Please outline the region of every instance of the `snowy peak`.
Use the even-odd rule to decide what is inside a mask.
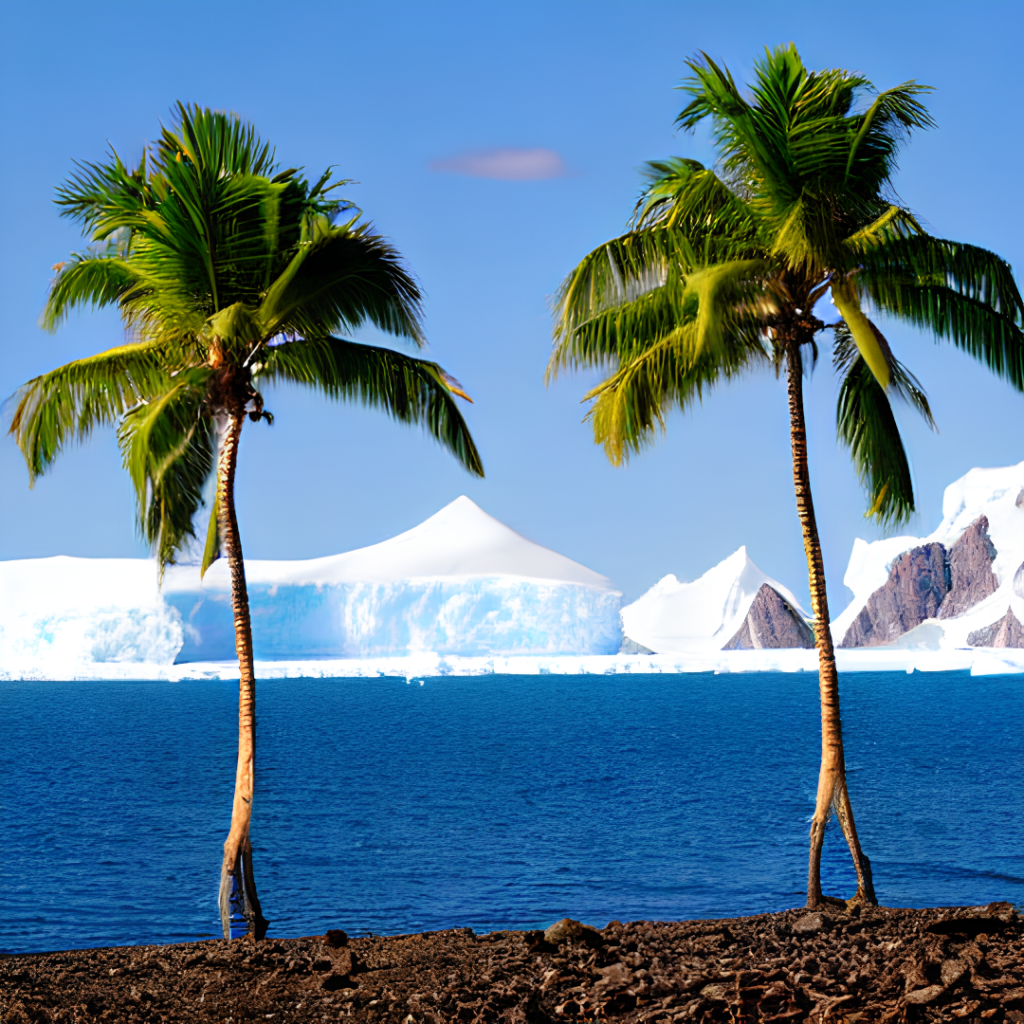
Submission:
[[[306,584],[389,583],[410,579],[458,579],[499,576],[558,583],[571,583],[610,590],[615,588],[609,579],[562,555],[528,540],[484,511],[467,496],[461,496],[418,525],[381,543],[333,556],[299,561],[274,561],[246,560],[247,580],[252,584]],[[222,561],[214,564],[203,583],[220,590],[228,585],[227,567]],[[167,581],[171,589],[195,587],[197,570],[181,570]]]
[[[944,489],[943,520],[934,532],[923,538],[904,536],[869,543],[855,540],[844,582],[855,593],[850,605],[832,622],[835,641],[852,646],[894,644],[898,647],[954,648],[975,645],[990,626],[998,625],[1009,609],[1019,619],[1024,617],[1024,598],[1013,589],[1013,579],[1024,557],[1024,461],[1016,466],[973,469]],[[931,605],[918,599],[930,585],[935,592]]]
[[[673,575],[666,576],[635,602],[622,610],[623,632],[634,642],[659,653],[671,654],[702,650],[713,651],[722,649],[739,630],[761,587],[766,584],[800,613],[799,603],[789,590],[762,572],[752,560],[744,546],[692,582],[681,582]]]

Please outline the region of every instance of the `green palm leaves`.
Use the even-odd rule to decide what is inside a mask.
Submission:
[[[271,148],[238,118],[179,104],[175,121],[131,169],[115,153],[105,163],[83,164],[57,191],[62,214],[80,223],[91,245],[58,269],[42,320],[54,330],[74,307],[116,305],[127,330],[129,343],[29,381],[20,391],[11,430],[23,450],[33,477],[45,471],[71,439],[86,437],[96,426],[114,425],[138,497],[140,526],[163,566],[194,537],[193,522],[215,464],[222,418],[245,411],[254,419],[266,418],[259,383],[288,380],[313,387],[332,398],[361,401],[404,422],[421,425],[473,473],[483,475],[480,457],[453,397],[461,391],[436,363],[341,339],[366,323],[422,346],[421,295],[396,250],[335,193],[344,181],[332,182],[329,170],[311,185],[299,169],[279,169]]]
[[[798,354],[825,325],[814,313],[816,302],[829,295],[844,322],[835,364],[842,376],[838,417],[841,441],[849,446],[869,493],[870,514],[887,526],[906,521],[914,507],[908,466],[889,402],[891,394],[920,395],[917,384],[910,388],[872,316],[891,315],[955,343],[1016,387],[1024,391],[1024,305],[1007,263],[989,251],[929,236],[896,198],[891,184],[899,149],[911,131],[933,125],[920,97],[929,90],[912,81],[875,95],[868,80],[843,70],[807,71],[793,46],[769,52],[755,66],[755,79],[747,92],[705,54],[689,62],[690,76],[681,87],[691,99],[676,122],[688,130],[709,119],[721,158],[715,171],[687,158],[650,163],[629,230],[590,253],[564,281],[555,301],[555,343],[548,378],[565,369],[598,365],[612,374],[587,395],[595,438],[617,463],[652,442],[671,408],[686,408],[716,385],[760,365],[781,366],[789,351]],[[871,426],[857,430],[851,418],[870,411]],[[911,400],[930,420],[926,404]]]

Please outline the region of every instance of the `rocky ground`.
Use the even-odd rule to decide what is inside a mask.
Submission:
[[[681,1021],[707,1022],[830,1021],[844,1022],[965,1021],[1024,1022],[1024,924],[1009,903],[976,908],[909,910],[832,907],[821,913],[794,911],[739,919],[669,923],[612,923],[599,932],[566,919],[543,932],[497,932],[477,936],[467,929],[413,935],[349,939],[339,930],[314,938],[199,942],[172,946],[116,948],[0,957],[0,1023],[13,1024],[85,1021],[137,1022],[368,1021],[422,1022]]]

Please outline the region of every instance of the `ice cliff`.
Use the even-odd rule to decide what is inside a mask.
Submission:
[[[182,644],[183,632],[179,615],[165,603],[159,591],[154,563],[139,559],[94,559],[60,556],[48,558],[0,562],[0,670],[12,676],[52,675],[81,664],[125,662],[171,664]]]
[[[555,552],[530,542],[462,496],[415,528],[382,543],[335,556],[299,561],[246,560],[255,656],[264,660],[402,656],[425,651],[466,656],[611,654],[619,649],[621,596],[608,579]],[[171,567],[159,591],[152,561],[57,558],[0,563],[0,670],[24,674],[83,664],[121,662],[163,664],[234,659],[235,651],[227,565],[219,560],[202,580],[195,566]]]

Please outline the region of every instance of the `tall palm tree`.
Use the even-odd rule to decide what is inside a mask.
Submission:
[[[219,903],[225,937],[229,937],[232,901],[245,918],[249,932],[262,939],[267,927],[256,890],[249,833],[254,785],[255,689],[252,641],[243,557],[235,511],[234,486],[238,448],[244,419],[272,421],[259,388],[282,380],[310,386],[331,398],[361,401],[405,422],[421,424],[472,473],[483,476],[482,462],[452,395],[469,396],[435,363],[337,337],[367,323],[422,346],[420,293],[397,252],[349,203],[333,197],[329,169],[312,186],[297,168],[280,169],[269,146],[236,116],[178,104],[175,122],[132,170],[115,153],[104,163],[84,163],[57,191],[62,214],[78,221],[94,246],[58,266],[42,318],[52,331],[76,305],[117,306],[127,333],[127,343],[30,380],[21,390],[10,430],[23,451],[32,479],[46,471],[68,442],[104,425],[116,425],[124,463],[134,484],[140,530],[154,551],[161,571],[192,544],[207,481],[216,480],[200,571],[223,552],[229,564],[239,670],[239,746],[231,824],[222,861]]]
[[[786,375],[796,504],[806,552],[819,662],[822,747],[816,806],[811,828],[807,904],[821,903],[820,858],[825,826],[834,807],[849,846],[857,876],[856,901],[875,902],[870,866],[860,847],[846,783],[837,676],[821,552],[808,470],[802,382],[826,325],[814,312],[817,301],[830,294],[841,316],[833,358],[842,376],[838,414],[839,433],[869,490],[870,514],[888,526],[905,520],[913,510],[911,479],[889,400],[893,394],[907,399],[931,420],[926,400],[917,382],[894,359],[887,341],[864,309],[903,320],[960,346],[1019,389],[1024,389],[1024,335],[1019,327],[1024,306],[1007,263],[984,249],[930,236],[891,188],[897,152],[910,131],[934,125],[920,97],[927,89],[911,81],[878,93],[864,77],[841,70],[808,71],[792,45],[771,51],[755,64],[755,80],[745,96],[728,71],[703,54],[687,63],[692,74],[680,86],[691,98],[676,123],[688,131],[709,118],[720,158],[716,170],[683,158],[648,165],[648,180],[627,232],[595,249],[565,280],[557,298],[554,348],[547,375],[578,367],[607,367],[611,374],[586,396],[595,437],[616,465],[651,442],[671,408],[687,409],[714,387],[764,365]]]

